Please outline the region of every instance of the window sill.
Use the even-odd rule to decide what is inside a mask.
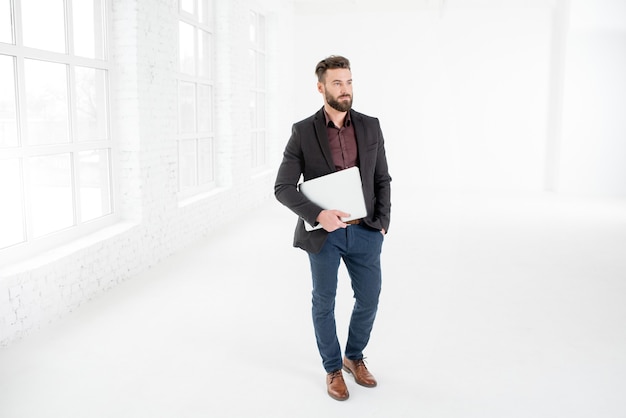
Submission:
[[[78,238],[72,241],[29,258],[11,263],[0,267],[0,278],[15,275],[53,263],[67,257],[71,256],[79,251],[83,250],[120,235],[128,231],[137,226],[137,222],[123,221],[103,228],[86,236]]]

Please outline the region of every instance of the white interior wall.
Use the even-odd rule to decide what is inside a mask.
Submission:
[[[568,26],[555,27],[554,13],[571,13],[575,21],[595,10],[596,20],[605,21],[602,15],[623,16],[618,0],[598,2],[566,1],[451,1],[441,2],[443,9],[427,7],[430,2],[386,2],[384,6],[371,2],[353,2],[354,9],[322,7],[303,1],[296,10],[296,118],[305,117],[322,104],[315,90],[314,67],[318,60],[330,54],[343,54],[352,60],[355,83],[355,109],[380,117],[385,135],[394,182],[399,186],[435,188],[578,192],[626,195],[626,147],[623,111],[625,60],[624,32],[591,30],[581,40],[576,28],[559,43],[560,31]],[[555,120],[565,111],[561,129],[554,129]],[[558,172],[557,186],[553,189],[550,176]],[[578,87],[590,78],[596,81],[584,89]],[[564,64],[554,59],[555,53],[566,58]],[[562,89],[555,89],[555,81],[565,83]],[[564,97],[553,97],[565,91]]]
[[[35,255],[25,253],[17,262],[6,262],[0,253],[0,347],[38,327],[62,316],[114,286],[154,266],[176,252],[184,250],[219,227],[249,216],[262,203],[272,198],[276,163],[271,163],[260,169],[251,167],[251,153],[249,106],[249,83],[252,73],[249,64],[249,13],[251,9],[265,14],[267,19],[268,93],[266,112],[271,150],[277,149],[281,133],[289,131],[291,120],[284,108],[292,93],[283,86],[290,78],[293,59],[290,21],[292,6],[287,0],[214,0],[216,17],[215,52],[215,120],[218,188],[182,202],[177,193],[177,149],[175,140],[178,126],[176,75],[178,48],[178,0],[110,0],[110,39],[112,70],[110,76],[112,133],[115,143],[116,178],[120,193],[117,209],[121,221],[111,227]]]
[[[599,0],[592,2],[581,0],[572,0],[568,35],[566,69],[564,84],[564,101],[561,146],[561,161],[559,169],[559,189],[564,192],[579,194],[626,196],[626,76],[626,2],[619,0]]]
[[[332,53],[346,55],[353,64],[355,109],[380,117],[385,136],[394,178],[415,187],[541,190],[543,185],[549,65],[550,8],[518,8],[486,7],[462,8],[448,1],[444,10],[408,6],[388,10],[378,5],[371,10],[328,15],[299,7],[297,39],[298,93],[306,98],[298,101],[302,116],[320,106],[321,99],[314,89],[313,68],[318,60]],[[319,30],[323,26],[331,30]]]
[[[8,267],[0,272],[0,346],[49,320],[66,313],[103,291],[151,266],[270,197],[274,171],[289,133],[289,124],[312,113],[323,103],[315,89],[314,66],[319,59],[336,52],[352,59],[355,82],[355,109],[381,118],[397,193],[410,193],[416,187],[544,191],[549,105],[552,22],[550,1],[446,1],[443,12],[436,7],[422,7],[433,2],[387,1],[384,10],[373,0],[353,11],[353,1],[331,10],[322,2],[298,4],[294,14],[291,0],[218,1],[221,20],[217,24],[217,71],[231,78],[217,80],[221,150],[220,192],[181,207],[175,194],[173,143],[175,120],[172,68],[175,52],[175,0],[162,0],[157,8],[151,0],[113,1],[115,66],[119,71],[113,90],[115,139],[121,143],[119,165],[122,170],[123,213],[131,224],[72,243],[34,262]],[[625,103],[626,43],[623,19],[625,4],[619,0],[591,2],[571,0],[572,21],[567,40],[562,131],[557,156],[559,190],[570,193],[626,195]],[[268,122],[270,165],[265,173],[245,171],[249,140],[246,128],[247,96],[244,86],[247,57],[244,36],[229,36],[246,30],[246,10],[258,6],[268,17]]]

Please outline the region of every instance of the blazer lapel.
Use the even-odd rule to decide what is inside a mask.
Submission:
[[[332,157],[329,142],[326,124],[325,123],[325,117],[322,109],[316,113],[315,121],[314,124],[315,128],[316,136],[325,159],[328,165],[332,172],[336,171]]]
[[[366,135],[365,128],[363,124],[362,118],[354,111],[350,109],[351,115],[351,119],[354,127],[358,153],[359,167],[363,166],[362,165],[362,155],[366,150],[366,140],[365,142]]]

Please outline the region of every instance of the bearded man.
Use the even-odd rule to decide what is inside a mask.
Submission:
[[[378,383],[366,366],[363,352],[369,341],[377,311],[382,280],[380,256],[384,239],[390,225],[390,181],[383,136],[378,119],[357,112],[352,109],[353,95],[350,61],[342,56],[330,56],[317,64],[315,71],[317,78],[317,88],[324,101],[323,107],[313,115],[293,125],[291,136],[286,146],[275,184],[275,197],[298,216],[293,245],[308,252],[312,277],[312,312],[314,329],[318,348],[326,374],[327,393],[336,400],[346,400],[350,396],[341,369],[354,376],[356,383],[366,387],[375,387]],[[351,215],[340,208],[323,208],[314,203],[298,190],[298,183],[302,175],[305,181],[355,166],[359,167],[367,214],[364,218],[343,222]],[[355,300],[343,356],[337,335],[334,310],[339,268],[342,259],[349,274]],[[305,222],[314,226],[321,225],[320,229],[306,230]]]

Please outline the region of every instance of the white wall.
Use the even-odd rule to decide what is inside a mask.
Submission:
[[[579,41],[576,32],[569,40],[564,32],[568,1],[539,1],[451,0],[443,2],[443,9],[424,7],[432,2],[405,2],[389,0],[383,7],[375,2],[355,2],[361,7],[336,9],[303,4],[297,8],[296,71],[297,117],[305,117],[321,105],[321,99],[315,91],[314,67],[318,60],[330,54],[342,54],[351,59],[353,65],[355,109],[380,117],[386,139],[395,186],[436,188],[535,191],[554,190],[575,191],[625,194],[626,154],[623,150],[625,134],[623,113],[624,51],[623,35],[613,32],[590,35]],[[619,1],[585,2],[581,0],[571,5],[575,16],[584,15],[596,6],[610,13],[617,12]],[[574,89],[590,74],[608,81],[603,86],[587,85],[587,91]],[[577,169],[586,158],[587,173],[594,179],[586,187]],[[583,127],[599,125],[607,127],[594,133],[593,139],[581,134]],[[609,84],[621,99],[609,101]],[[562,126],[556,122],[564,108],[567,114]],[[600,102],[598,110],[589,109],[589,101]],[[567,106],[561,96],[565,87]],[[587,62],[581,70],[580,61]]]
[[[327,15],[300,8],[297,35],[300,93],[308,98],[298,103],[303,115],[318,107],[321,99],[314,94],[313,68],[318,60],[330,54],[342,54],[351,59],[353,65],[355,109],[380,117],[386,138],[394,181],[406,182],[414,187],[538,190],[543,188],[550,43],[550,8],[496,8],[484,7],[462,8],[450,0],[443,11],[407,6],[389,9],[378,6],[372,10]]]
[[[280,83],[291,83],[292,45],[290,19],[292,12],[291,3],[280,0],[216,0],[216,98],[216,139],[219,162],[218,187],[213,193],[182,203],[177,196],[176,154],[177,96],[176,86],[178,9],[178,0],[113,0],[111,8],[111,125],[116,148],[116,169],[119,174],[120,201],[118,208],[123,221],[112,227],[19,263],[7,265],[0,260],[0,347],[43,324],[64,315],[106,290],[135,275],[158,264],[161,260],[212,233],[215,229],[244,216],[249,216],[258,205],[274,196],[275,161],[262,171],[251,169],[249,101],[248,81],[251,76],[248,52],[249,9],[265,13],[269,24],[267,53],[271,60],[268,69],[268,137],[275,138],[288,131],[291,121],[285,110],[292,93]],[[278,138],[270,142],[271,155],[276,155]]]
[[[422,6],[438,2],[387,0],[383,9],[376,1],[326,2],[320,0],[293,8],[291,0],[217,0],[217,128],[220,155],[219,192],[181,206],[176,195],[175,155],[176,101],[174,74],[176,51],[176,0],[112,0],[113,41],[112,120],[115,141],[119,143],[118,167],[121,174],[122,213],[126,222],[18,265],[0,267],[0,346],[68,312],[107,289],[154,265],[238,216],[248,215],[262,200],[271,199],[274,174],[293,122],[311,114],[323,103],[315,88],[314,65],[331,53],[347,55],[353,62],[356,109],[380,118],[385,133],[396,193],[406,194],[419,187],[542,191],[546,186],[546,171],[558,172],[558,189],[570,193],[626,195],[625,102],[626,98],[624,8],[622,0],[571,1],[572,19],[566,51],[562,126],[556,138],[548,138],[552,115],[561,108],[553,104],[554,86],[548,85],[555,68],[552,56],[553,26],[552,1],[447,0],[443,11]],[[247,11],[251,6],[266,14],[268,21],[268,127],[270,163],[266,172],[251,172],[248,162],[250,156],[247,114]],[[549,143],[556,143],[554,162],[546,158]]]
[[[622,0],[596,0],[592,2],[581,0],[573,0],[571,4],[571,16],[568,34],[562,137],[560,146],[562,159],[559,169],[559,189],[566,193],[601,195],[626,196],[626,3]]]

